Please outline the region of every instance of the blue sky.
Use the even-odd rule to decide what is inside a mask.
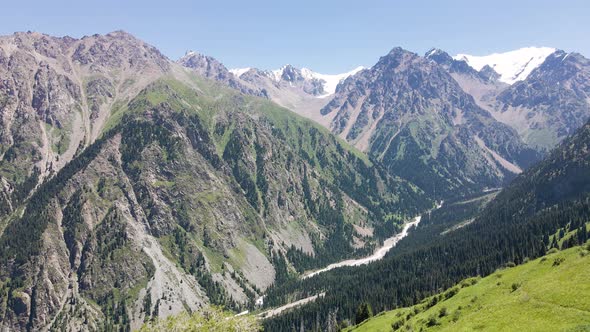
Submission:
[[[396,45],[422,54],[432,47],[439,47],[452,54],[465,53],[480,55],[528,46],[550,46],[590,56],[590,0],[524,0],[468,1],[464,0],[444,1],[374,1],[370,0],[352,1],[345,0],[335,1],[261,1],[257,0],[229,1],[225,0],[195,1],[170,0],[160,1],[111,0],[93,1],[45,1],[19,0],[2,4],[0,16],[0,34],[31,30],[60,36],[67,35],[77,37],[123,29],[157,47],[171,59],[176,59],[190,49],[216,57],[230,68],[251,66],[266,69],[276,68],[286,63],[325,73],[336,73],[346,71],[360,65],[370,66]]]

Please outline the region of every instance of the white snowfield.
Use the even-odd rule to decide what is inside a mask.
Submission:
[[[364,69],[364,66],[359,66],[348,72],[339,74],[322,74],[311,71],[310,69],[305,68],[301,68],[302,76],[308,79],[316,78],[324,81],[323,86],[325,93],[324,95],[318,96],[318,98],[322,98],[326,97],[335,93],[337,85],[342,81]]]
[[[245,73],[251,69],[251,67],[245,67],[247,68],[242,68],[230,69],[229,71],[237,77],[239,78],[241,75]]]
[[[556,48],[542,47],[529,47],[502,53],[496,53],[484,56],[477,56],[465,54],[458,54],[452,58],[456,60],[464,60],[470,66],[479,72],[487,64],[496,71],[500,76],[500,81],[511,85],[518,81],[522,81],[528,77],[532,71],[541,65],[547,57],[556,51]]]
[[[302,68],[301,71],[302,76],[307,80],[316,79],[323,81],[323,88],[326,93],[322,95],[317,98],[324,98],[335,93],[337,85],[346,78],[355,74],[364,69],[366,67],[360,66],[350,71],[339,74],[321,74],[313,71],[307,68]],[[268,71],[268,76],[272,78],[275,82],[280,82],[283,72],[287,66],[287,64],[279,69]],[[250,66],[246,68],[239,68],[228,70],[238,78],[251,69]]]

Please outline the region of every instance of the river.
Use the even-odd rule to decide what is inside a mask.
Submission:
[[[420,223],[422,216],[420,215],[413,218],[412,221],[406,223],[403,228],[402,231],[389,238],[384,241],[383,246],[379,247],[372,255],[363,258],[355,259],[349,259],[331,264],[324,268],[306,273],[300,278],[305,279],[336,268],[347,266],[358,266],[367,264],[382,259],[388,251],[394,247],[405,237],[409,234],[410,228],[416,226]],[[256,300],[256,305],[262,306],[264,302],[264,295]],[[443,201],[436,204],[436,207],[427,212],[430,212],[443,206]],[[308,301],[312,301],[316,299],[316,297],[311,297],[314,299],[307,299]],[[290,309],[290,305],[287,305]],[[275,311],[273,314],[277,314]]]
[[[337,268],[347,266],[358,266],[363,265],[382,259],[389,250],[396,246],[398,242],[408,235],[410,228],[418,225],[421,220],[421,215],[412,219],[412,221],[405,224],[402,231],[387,239],[383,242],[383,246],[375,250],[373,254],[369,256],[357,259],[350,259],[331,264],[324,268],[304,274],[301,279],[309,278],[318,274]]]

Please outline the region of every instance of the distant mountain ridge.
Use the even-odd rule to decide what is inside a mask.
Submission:
[[[537,158],[535,153],[523,143],[513,129],[495,120],[490,113],[478,106],[470,95],[464,92],[443,67],[416,54],[400,48],[395,48],[388,54],[380,58],[377,64],[350,77],[339,86],[333,98],[321,111],[322,115],[331,117],[330,129],[383,163],[391,170],[395,170],[433,193],[438,189],[439,194],[444,195],[463,190],[480,190],[484,187],[500,186],[512,174],[517,174]]]
[[[366,68],[359,66],[350,71],[339,74],[321,74],[313,71],[307,68],[298,69],[290,65],[285,65],[279,69],[268,71],[261,71],[277,82],[285,81],[292,83],[296,81],[306,80],[311,81],[319,81],[321,88],[309,93],[321,98],[325,98],[335,93],[337,85],[348,77],[353,75]],[[253,68],[241,68],[239,69],[230,69],[231,72],[239,78]],[[318,95],[318,91],[323,93]]]
[[[439,49],[431,49],[423,57],[417,56],[408,63],[398,66],[396,60],[389,61],[393,71],[387,71],[384,66],[385,56],[374,67],[333,76],[331,86],[339,79],[332,95],[323,88],[329,84],[322,82],[322,76],[305,69],[300,70],[288,65],[276,71],[263,71],[251,68],[234,71],[241,80],[264,90],[269,98],[286,107],[325,126],[360,149],[368,152],[392,169],[401,169],[404,175],[419,182],[425,172],[446,179],[435,185],[428,176],[433,193],[437,185],[441,194],[453,187],[474,190],[479,187],[498,186],[525,167],[576,129],[590,116],[587,61],[582,56],[574,54],[568,59],[567,53],[547,47],[531,47],[482,57],[461,54],[454,57]],[[417,144],[419,151],[412,161],[407,160],[407,136]],[[415,130],[409,135],[403,129],[414,121],[412,125],[429,123],[418,136]],[[462,132],[460,138],[453,140],[445,133],[450,131]],[[450,114],[432,122],[437,113],[452,110]],[[431,160],[433,165],[422,167],[426,160]],[[388,156],[389,151],[397,151],[394,156]],[[396,47],[400,54],[407,51]],[[427,59],[439,65],[433,67]],[[448,72],[450,77],[444,75],[440,70]],[[551,60],[557,57],[564,63]],[[467,134],[463,128],[468,128],[471,133]]]
[[[526,144],[541,152],[549,150],[585,123],[590,116],[590,60],[578,53],[546,48],[530,49],[521,49],[525,55],[533,53],[519,77],[509,85],[501,81],[500,75],[487,65],[477,71],[478,66],[472,67],[458,57],[452,58],[445,52],[427,53],[426,57],[442,65],[461,86],[467,92],[473,96],[478,105],[491,113],[495,119],[514,128]],[[480,59],[478,65],[482,65],[482,60],[497,59],[491,56]],[[514,63],[522,64],[526,58],[522,58]],[[515,51],[499,55],[504,56],[519,52]]]
[[[499,74],[498,80],[508,84],[512,84],[526,79],[534,69],[538,68],[546,59],[546,58],[557,50],[553,48],[545,47],[528,47],[512,51],[501,53],[496,53],[484,56],[476,56],[465,54],[458,54],[452,58],[459,61],[464,61],[470,66],[477,71],[481,71],[486,65]]]

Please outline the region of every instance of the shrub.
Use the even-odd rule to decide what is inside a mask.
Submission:
[[[519,283],[513,283],[511,286],[512,292],[513,292],[520,288],[521,284]]]
[[[558,257],[556,258],[555,258],[552,266],[558,266],[566,260],[562,257]]]
[[[439,317],[444,317],[448,314],[447,309],[446,307],[441,307],[439,311]]]
[[[394,331],[399,329],[404,325],[405,321],[406,320],[402,319],[391,324],[391,326]]]
[[[548,250],[547,253],[548,254],[553,254],[558,252],[558,249],[556,248],[552,248]]]
[[[428,327],[432,327],[437,325],[440,323],[435,315],[431,315],[428,319],[426,323],[426,324]]]
[[[451,289],[445,293],[445,299],[449,299],[456,295],[459,291],[457,287]]]
[[[459,319],[461,313],[459,309],[458,309],[453,313],[452,320],[453,322],[457,322]]]

